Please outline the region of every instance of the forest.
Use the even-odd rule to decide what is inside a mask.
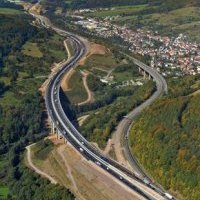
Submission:
[[[171,0],[72,0],[68,7],[70,7],[74,9],[83,8],[87,8],[106,7],[120,6],[129,5],[148,4],[154,6],[158,6],[161,8],[165,8],[166,12],[168,9],[168,11],[188,6],[199,6],[200,4],[200,2],[197,0],[179,0],[175,1]]]
[[[88,7],[86,8],[103,7],[107,7],[123,5],[128,5],[143,4],[148,2],[148,0],[73,0],[71,4],[72,8],[76,8],[75,9],[79,8],[83,8]]]
[[[48,134],[47,129],[44,124],[46,119],[46,114],[44,111],[44,101],[38,89],[45,79],[43,76],[49,73],[52,62],[61,59],[66,55],[62,53],[62,39],[57,38],[53,33],[34,27],[29,23],[33,20],[28,15],[21,12],[18,14],[13,14],[13,9],[20,10],[23,8],[6,2],[0,1],[0,8],[13,8],[5,14],[0,13],[0,23],[5,25],[0,27],[0,113],[0,199],[18,199],[25,200],[29,199],[54,200],[58,199],[69,200],[74,199],[73,194],[65,188],[57,185],[52,185],[48,180],[44,180],[25,166],[24,159],[25,148],[27,145],[42,139]],[[42,52],[42,59],[30,53],[33,46]],[[1,187],[7,190],[2,190],[7,192],[1,192]],[[38,44],[37,46],[31,44]]]
[[[200,94],[196,93],[192,93],[196,90],[199,90],[200,86],[198,81],[199,77],[190,76],[177,80],[169,80],[169,96],[163,98],[159,100],[152,106],[144,111],[141,116],[137,119],[132,128],[130,134],[130,145],[133,153],[151,176],[168,190],[170,190],[176,196],[181,199],[191,200],[195,200],[199,199],[200,191],[199,192],[200,182],[200,122],[199,116],[200,104]]]

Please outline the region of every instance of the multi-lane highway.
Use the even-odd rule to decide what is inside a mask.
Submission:
[[[51,121],[54,125],[60,134],[70,143],[87,159],[93,162],[121,182],[139,194],[143,199],[156,200],[172,199],[171,195],[161,190],[157,190],[152,183],[148,184],[142,179],[119,164],[113,160],[104,156],[98,151],[87,141],[70,121],[65,113],[61,104],[60,97],[60,82],[65,73],[71,68],[74,67],[84,54],[85,54],[86,48],[84,44],[77,36],[73,34],[57,28],[50,23],[49,20],[42,16],[33,14],[32,15],[40,21],[43,26],[47,28],[50,28],[55,31],[59,34],[65,36],[69,38],[74,42],[76,51],[75,53],[67,63],[63,64],[57,72],[51,79],[47,88],[46,93],[45,100],[48,113]]]

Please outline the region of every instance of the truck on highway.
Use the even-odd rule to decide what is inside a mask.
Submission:
[[[85,151],[81,148],[78,149],[82,152]]]
[[[165,197],[166,195],[167,199],[172,200],[176,199],[171,195],[169,193],[165,193]]]

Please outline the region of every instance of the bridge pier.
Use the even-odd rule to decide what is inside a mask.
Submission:
[[[145,71],[143,71],[143,78],[146,79],[146,75],[147,75]]]
[[[64,144],[67,144],[67,141],[56,127],[54,123],[53,124],[52,120],[50,120],[51,126],[51,133],[49,134],[54,135],[56,135],[56,139],[58,140],[62,140],[63,138]]]
[[[61,133],[59,132],[61,131],[58,131],[58,135],[59,139],[62,139],[63,137]]]
[[[150,74],[149,73],[148,77],[150,81],[151,79],[152,78]]]
[[[139,73],[141,73],[142,74],[144,79],[146,79],[148,75],[148,79],[151,80],[151,78],[152,78],[150,74],[149,74],[144,70],[140,67],[139,68]]]
[[[55,123],[51,122],[51,133],[52,135],[56,134],[56,130],[54,129],[56,129],[54,124]]]
[[[57,129],[55,129],[55,132],[57,140],[59,139],[59,135]]]

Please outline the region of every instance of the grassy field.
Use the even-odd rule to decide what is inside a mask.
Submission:
[[[53,150],[53,145],[51,141],[47,140],[42,140],[32,147],[32,149],[35,155],[40,160],[45,160],[50,152]]]
[[[10,79],[7,77],[0,77],[0,81],[2,81],[6,84],[4,85],[9,85],[10,83]]]
[[[128,197],[126,191],[119,191],[115,186],[114,188],[115,183],[105,175],[99,172],[93,165],[89,163],[78,154],[70,145],[66,145],[62,144],[61,145],[62,141],[58,142],[58,143],[48,155],[45,160],[40,160],[34,153],[32,154],[33,162],[38,168],[54,177],[58,182],[60,184],[70,189],[75,194],[77,199],[79,199],[79,195],[76,188],[74,190],[74,185],[71,178],[72,176],[77,186],[79,192],[85,199],[90,200],[109,200],[118,199],[119,192],[123,193],[120,198],[121,200],[130,199],[134,199],[134,197]],[[71,173],[71,177],[69,174],[69,168]],[[126,196],[122,195],[126,192]]]
[[[16,61],[15,66],[18,71],[18,76],[13,89],[10,89],[2,94],[0,100],[0,105],[4,106],[4,107],[12,105],[18,105],[22,97],[28,93],[30,93],[40,87],[45,80],[45,78],[35,78],[39,76],[49,75],[50,68],[54,61],[60,61],[67,57],[63,44],[62,38],[54,34],[46,39],[46,41],[41,41],[39,37],[33,38],[26,42],[21,49],[20,54],[25,55],[21,57],[21,62]],[[11,85],[10,79],[6,76],[0,76],[0,80],[3,81],[9,88]],[[29,74],[32,70],[34,76],[30,77]],[[9,58],[16,56],[11,54]],[[6,67],[4,67],[4,71],[7,71]],[[42,60],[41,62],[41,58],[43,58]]]
[[[70,101],[74,103],[72,104],[76,104],[86,100],[87,98],[87,93],[84,86],[83,85],[82,76],[78,68],[75,73],[72,76],[69,82],[69,87],[71,90],[66,92],[66,94]]]
[[[43,55],[39,48],[38,47],[37,43],[28,42],[23,46],[22,53],[25,55],[30,56],[35,58],[39,58],[43,57]]]
[[[72,104],[76,104],[81,102],[87,99],[87,94],[85,89],[83,85],[82,77],[80,71],[80,70],[84,70],[89,72],[90,74],[87,79],[87,83],[90,89],[93,93],[96,101],[101,100],[105,97],[105,94],[109,93],[109,94],[115,91],[118,93],[116,85],[122,85],[126,81],[131,81],[136,79],[141,78],[138,72],[138,68],[133,64],[127,64],[128,62],[127,60],[121,59],[113,53],[111,51],[107,51],[106,54],[102,55],[96,54],[89,57],[86,61],[84,65],[77,69],[71,78],[69,82],[70,83],[69,88],[72,90],[67,91],[66,94],[69,98]],[[99,79],[104,78],[109,74],[108,78],[110,83],[115,85],[103,84]],[[125,88],[131,91],[134,89],[134,86],[128,86]]]
[[[7,199],[7,195],[9,194],[9,188],[0,181],[0,199],[2,200]],[[0,170],[6,169],[5,168],[5,166],[7,163],[8,162],[5,156],[4,155],[2,156],[1,154],[0,159]]]
[[[74,55],[75,51],[74,45],[72,41],[70,40],[66,40],[66,43],[68,48],[71,55]]]
[[[132,65],[123,65],[118,67],[114,70],[112,74],[114,77],[114,81],[119,82],[117,83],[122,83],[124,81],[130,80],[134,80],[140,78],[141,75],[139,74],[137,66],[136,67],[133,63]]]
[[[112,53],[107,53],[104,55],[93,55],[87,60],[85,64],[82,68],[85,69],[89,69],[89,70],[93,68],[94,67],[103,69],[108,70],[115,68],[118,64],[116,60],[117,59],[113,57]]]
[[[63,174],[66,174],[66,171],[63,170],[64,166],[61,165],[60,160],[59,161],[56,154],[55,156],[55,148],[53,144],[49,141],[45,148],[44,145],[44,141],[39,141],[41,142],[36,143],[31,149],[33,163],[41,169],[50,174],[54,177],[56,177],[56,181],[57,179],[59,183],[65,186],[69,187],[71,183],[67,176],[63,176]],[[41,152],[38,151],[42,150],[41,151]]]
[[[58,62],[62,61],[63,59],[67,59],[67,55],[63,42],[64,38],[63,38],[57,34],[53,34],[53,35],[48,42],[48,45],[50,49],[49,50],[51,54],[55,57],[55,61]]]
[[[93,13],[87,13],[86,16],[99,17],[115,16],[118,15],[126,15],[124,14],[128,15],[135,14],[147,7],[147,4],[142,4],[144,5],[140,5],[126,6],[121,6],[115,7],[109,10],[98,11]]]
[[[0,8],[0,14],[12,15],[16,15],[24,13],[22,11],[10,8]]]
[[[9,193],[9,188],[6,186],[0,185],[0,199],[7,199],[7,197]]]

